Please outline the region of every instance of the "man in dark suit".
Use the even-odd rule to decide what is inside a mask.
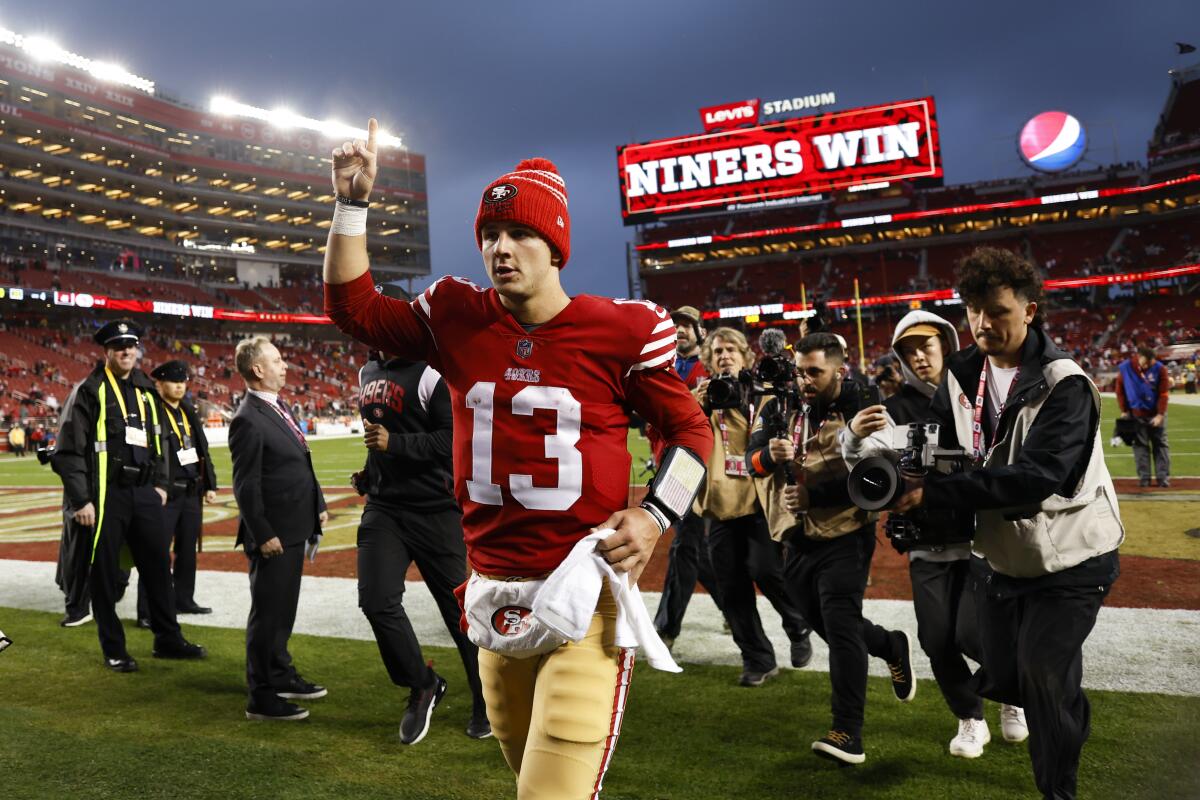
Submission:
[[[252,603],[247,628],[248,720],[297,720],[307,718],[308,711],[289,701],[324,697],[327,689],[304,680],[294,667],[286,646],[295,620],[305,552],[315,556],[323,525],[328,518],[324,498],[313,469],[310,451],[296,420],[278,394],[286,383],[287,366],[276,347],[265,336],[243,340],[236,348],[235,363],[249,390],[231,424],[229,442],[233,465],[233,487],[240,514],[237,542],[243,546],[248,557]]]

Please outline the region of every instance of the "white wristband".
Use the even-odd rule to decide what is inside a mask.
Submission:
[[[366,233],[367,208],[362,208],[336,203],[330,231],[337,234],[347,236],[360,236]]]

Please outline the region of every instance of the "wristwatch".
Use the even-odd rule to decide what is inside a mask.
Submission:
[[[358,208],[369,208],[369,202],[362,200],[354,200],[341,194],[336,194],[336,202],[345,205]]]

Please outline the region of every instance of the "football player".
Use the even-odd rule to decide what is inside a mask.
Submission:
[[[520,595],[520,581],[536,581],[556,569],[577,542],[597,528],[616,531],[596,548],[615,569],[637,580],[663,530],[685,513],[705,475],[703,459],[712,451],[712,431],[691,395],[670,369],[675,353],[675,325],[666,311],[649,302],[566,295],[558,276],[571,254],[566,184],[548,159],[527,159],[483,188],[474,230],[492,288],[484,289],[462,278],[443,277],[410,303],[377,294],[369,272],[366,239],[367,202],[377,173],[376,120],[369,121],[367,141],[347,142],[333,152],[332,179],[337,197],[324,265],[326,311],[341,330],[373,347],[434,366],[446,380],[453,406],[455,491],[461,505],[471,582],[488,580]],[[619,733],[633,662],[633,650],[616,647],[616,602],[609,591],[579,600],[595,610],[585,639],[523,656],[501,651],[504,638],[525,633],[526,601],[496,607],[490,616],[478,613],[466,591],[472,640],[495,640],[497,647],[481,646],[479,664],[489,720],[517,781],[519,799],[597,797]],[[629,412],[636,412],[659,430],[668,444],[661,468],[641,506],[626,509],[630,458],[626,446]],[[479,619],[490,620],[490,630],[475,630]]]

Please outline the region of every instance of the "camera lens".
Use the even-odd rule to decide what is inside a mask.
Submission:
[[[880,457],[872,457],[863,460],[852,470],[848,479],[848,488],[851,501],[860,508],[870,511],[882,510],[891,504],[896,498],[902,484],[896,467],[890,460]]]

